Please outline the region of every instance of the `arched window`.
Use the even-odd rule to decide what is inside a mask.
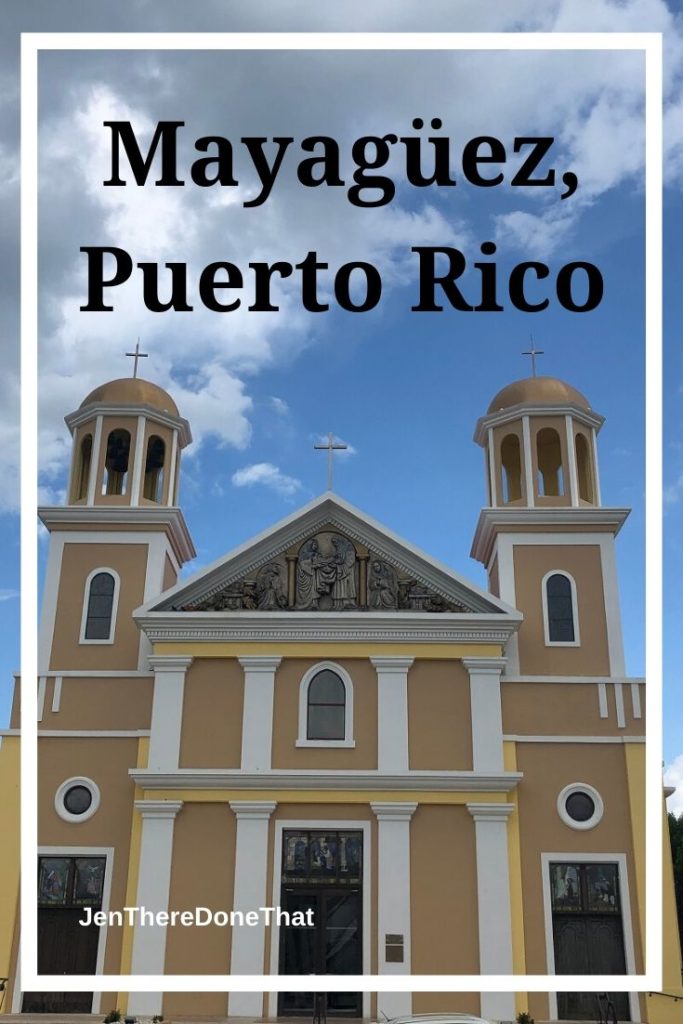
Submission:
[[[579,640],[576,590],[575,582],[569,574],[559,571],[553,571],[545,575],[542,583],[543,591],[543,606],[546,644],[578,645]]]
[[[110,569],[95,569],[86,580],[80,639],[81,643],[113,643],[120,580],[117,573]]]
[[[521,498],[521,463],[520,444],[518,436],[514,434],[510,434],[504,437],[501,446],[501,458],[503,482],[503,500],[507,503]]]
[[[144,475],[143,498],[161,503],[163,490],[165,451],[165,442],[159,437],[153,434],[148,441]]]
[[[301,681],[299,709],[299,734],[296,746],[310,746],[353,747],[353,688],[351,678],[343,668],[331,662],[322,662],[308,670]]]
[[[588,502],[594,502],[594,498],[590,456],[589,446],[585,436],[580,433],[576,435],[575,444],[579,497]]]
[[[129,431],[119,428],[110,432],[107,441],[104,476],[102,494],[109,495],[122,495],[126,494],[131,438]]]
[[[87,498],[92,456],[93,439],[91,434],[87,434],[81,441],[77,474],[77,478],[75,492],[75,499],[79,500]]]
[[[539,495],[546,496],[559,496],[564,494],[561,445],[558,432],[552,428],[543,428],[538,432],[536,442],[537,450],[538,484]]]

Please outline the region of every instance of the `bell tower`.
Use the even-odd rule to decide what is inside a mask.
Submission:
[[[496,395],[475,428],[475,441],[484,449],[488,503],[480,514],[471,554],[486,566],[491,591],[524,613],[524,621],[508,652],[508,673],[515,675],[592,676],[623,677],[625,672],[613,541],[628,515],[628,510],[602,506],[596,437],[605,419],[592,410],[587,399],[571,385],[552,377],[534,376],[510,383]]]
[[[134,377],[110,381],[93,390],[65,420],[73,439],[72,457],[65,506],[39,508],[39,515],[50,536],[39,645],[39,672],[43,674],[69,668],[100,672],[145,669],[148,641],[139,634],[132,619],[132,610],[176,583],[180,567],[195,554],[184,517],[177,503],[181,450],[192,441],[189,427],[170,395],[156,384]]]

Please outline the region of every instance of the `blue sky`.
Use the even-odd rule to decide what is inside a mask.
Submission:
[[[325,490],[325,458],[311,447],[329,429],[354,448],[336,461],[335,489],[347,499],[479,584],[484,572],[468,555],[484,492],[482,453],[472,440],[474,425],[499,387],[530,372],[522,353],[532,336],[544,353],[538,370],[565,379],[583,391],[606,422],[598,440],[603,503],[634,509],[617,543],[628,672],[643,673],[644,426],[642,60],[636,55],[411,55],[240,55],[109,55],[53,54],[41,61],[41,442],[44,500],[61,501],[69,443],[62,419],[99,382],[131,373],[125,355],[139,334],[148,357],[141,372],[173,392],[198,441],[184,458],[181,501],[198,549],[196,569]],[[302,189],[292,174],[279,181],[269,201],[257,210],[239,206],[253,185],[247,165],[239,165],[243,190],[142,190],[114,195],[101,187],[107,142],[100,121],[109,116],[132,118],[142,131],[163,117],[187,120],[189,143],[197,135],[333,135],[345,147],[360,134],[409,131],[412,117],[441,117],[455,147],[474,135],[553,134],[558,140],[555,166],[579,174],[578,194],[563,203],[551,190],[474,189],[463,183],[450,190],[399,188],[395,201],[380,211],[355,211],[341,195]],[[364,314],[303,312],[296,289],[284,282],[280,314],[149,314],[135,282],[119,290],[113,314],[80,314],[85,286],[80,244],[121,244],[137,259],[186,260],[194,270],[210,260],[300,259],[312,248],[333,266],[352,259],[373,261],[382,271],[384,294],[378,309]],[[501,295],[507,304],[505,276],[520,259],[542,259],[554,271],[572,259],[597,263],[605,279],[605,300],[592,314],[569,313],[554,303],[543,313],[412,313],[418,277],[411,244],[443,244],[461,247],[471,263],[489,238],[497,242]],[[683,364],[675,326],[680,323],[680,244],[672,229],[667,235],[665,425],[667,565],[665,625],[675,637],[682,610],[676,583],[683,558],[680,517],[683,503]],[[8,464],[0,538],[5,554],[0,567],[1,708],[7,708],[11,672],[18,662],[17,519]],[[665,760],[672,763],[683,751],[678,660],[671,639],[666,648]],[[680,146],[672,144],[668,161],[667,224],[681,223]],[[677,47],[666,90],[673,115],[678,110]],[[591,10],[622,19],[632,6],[603,4]],[[669,17],[663,4],[651,3],[652,21]],[[566,4],[554,5],[559,26],[568,17]]]

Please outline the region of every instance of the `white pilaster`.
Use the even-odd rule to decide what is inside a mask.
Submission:
[[[192,664],[192,657],[179,657],[172,655],[157,655],[149,658],[149,663],[155,674],[148,766],[151,769],[176,769],[179,765],[179,758],[181,734],[185,676],[187,668]]]
[[[530,426],[529,415],[522,416],[524,464],[526,491],[526,503],[528,507],[534,507],[535,503],[535,494],[533,472],[533,465]]]
[[[497,497],[496,476],[496,471],[495,448],[493,434],[493,429],[489,428],[487,434],[487,448],[488,456],[487,460],[488,464],[490,505],[495,507],[498,503]]]
[[[94,503],[98,485],[102,486],[99,478],[102,437],[103,418],[102,415],[97,415],[91,456],[90,473],[87,491],[86,504],[91,507]]]
[[[138,506],[141,504],[144,454],[144,445],[146,420],[144,416],[138,416],[137,421],[133,471],[131,490],[131,506]]]
[[[370,804],[378,820],[378,973],[383,974],[406,975],[411,974],[411,931],[410,820],[418,804],[405,802],[374,802]],[[412,1009],[412,998],[410,992],[378,994],[378,1010],[390,1018],[410,1013]],[[403,961],[387,961],[387,935],[396,940],[403,938]],[[394,950],[400,949],[400,942],[395,941],[391,944]]]
[[[500,681],[501,673],[506,663],[506,658],[484,658],[474,657],[462,659],[463,664],[468,671],[470,679],[471,725],[472,731],[473,766],[474,771],[496,773],[504,771],[503,756],[503,738]]]
[[[571,415],[566,414],[565,419],[567,456],[569,472],[569,490],[571,505],[575,507],[579,507],[579,497],[577,467],[576,456],[576,445],[574,436],[573,421]]]
[[[592,447],[591,449],[592,465],[594,473],[595,499],[595,504],[601,507],[601,494],[599,472],[599,467],[597,453],[597,437],[595,427],[591,428]]]
[[[244,697],[242,734],[241,769],[250,771],[267,770],[271,768],[273,720],[274,687],[275,673],[282,659],[278,657],[245,656],[238,658],[244,671]]]
[[[136,907],[155,913],[168,911],[173,843],[174,820],[183,805],[182,801],[135,801],[135,806],[142,816],[142,826]],[[167,928],[153,924],[136,924],[134,929],[131,974],[164,974]],[[127,1014],[151,1016],[162,1012],[163,992],[136,992],[129,995]]]
[[[371,661],[377,672],[378,686],[378,770],[383,771],[407,771],[409,767],[408,726],[408,705],[407,682],[408,672],[415,659],[400,657],[371,657]]]
[[[276,806],[276,802],[258,801],[231,801],[230,805],[237,818],[236,854],[234,884],[233,909],[246,913],[267,905],[266,887],[269,819]],[[265,971],[264,959],[265,945],[265,925],[260,915],[258,925],[233,929],[230,973],[234,975],[251,974],[262,975]],[[229,994],[228,1012],[230,1016],[261,1017],[263,1010],[263,997],[261,992],[233,992]]]
[[[614,544],[614,537],[603,535],[600,539],[601,567],[603,580],[603,594],[605,610],[610,671],[610,676],[623,678],[626,674],[617,575]]]
[[[471,803],[466,805],[475,822],[478,906],[480,974],[513,974],[509,871],[507,829],[507,819],[514,809],[512,804]],[[514,993],[481,993],[481,1016],[500,1020],[514,1020],[515,1013]]]

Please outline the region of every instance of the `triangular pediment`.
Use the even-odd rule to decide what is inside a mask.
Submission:
[[[513,609],[445,567],[335,495],[328,493],[233,551],[140,609],[140,613],[263,612],[337,612],[451,613],[517,615]]]

